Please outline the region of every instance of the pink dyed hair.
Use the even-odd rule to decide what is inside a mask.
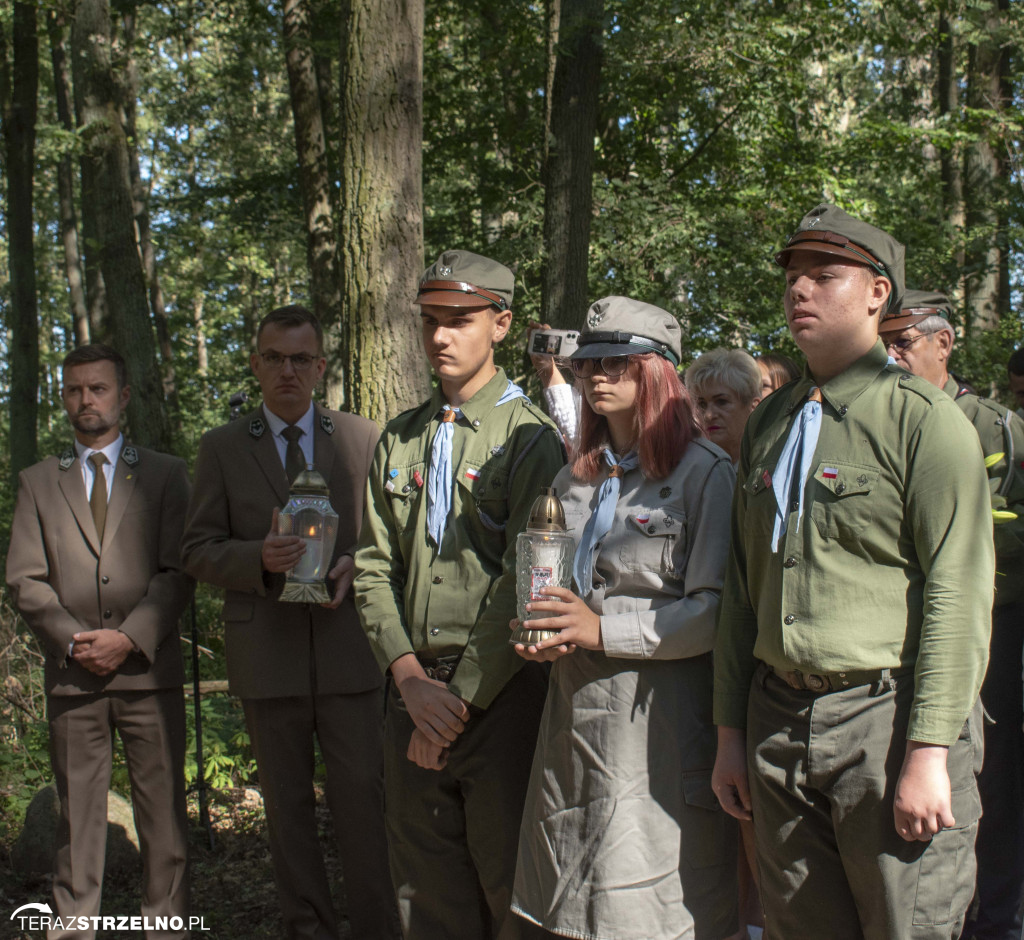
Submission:
[[[691,440],[701,435],[701,429],[695,417],[690,397],[674,366],[657,352],[631,356],[629,368],[638,385],[633,418],[633,442],[639,456],[641,470],[648,478],[661,479],[666,478],[682,458]],[[577,480],[589,482],[596,478],[603,464],[602,451],[611,444],[606,418],[595,413],[583,397],[578,441],[572,456],[572,474]],[[582,384],[588,380],[582,379],[577,381],[582,395]]]

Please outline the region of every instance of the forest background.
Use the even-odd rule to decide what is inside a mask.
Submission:
[[[517,273],[514,334],[499,355],[513,376],[532,382],[522,336],[528,317],[577,328],[588,303],[606,294],[629,294],[672,310],[685,328],[687,356],[721,344],[794,354],[781,309],[781,277],[771,260],[803,213],[824,198],[884,228],[907,245],[907,286],[946,291],[958,310],[954,370],[991,395],[1005,396],[1005,360],[1022,338],[1022,118],[1024,18],[1019,0],[690,0],[502,0],[42,0],[0,6],[0,345],[0,479],[0,555],[5,553],[18,471],[71,441],[59,399],[59,362],[74,344],[100,340],[116,344],[128,358],[134,391],[127,430],[134,441],[179,453],[191,462],[203,431],[228,419],[233,393],[259,397],[247,364],[258,318],[276,305],[300,301],[318,311],[327,329],[329,365],[322,398],[382,422],[424,397],[430,384],[410,303],[422,267],[446,248],[464,247],[500,259]],[[0,621],[0,831],[48,774],[38,648],[6,603]],[[234,703],[224,695],[207,697],[207,781],[221,787],[245,784],[253,769]],[[197,600],[205,679],[224,676],[216,599],[201,587]]]

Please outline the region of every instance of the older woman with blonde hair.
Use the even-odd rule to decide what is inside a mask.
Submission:
[[[697,413],[703,424],[707,438],[724,450],[735,465],[739,458],[740,443],[747,418],[762,398],[762,374],[752,356],[740,349],[717,348],[702,354],[686,371],[685,383],[694,401]]]

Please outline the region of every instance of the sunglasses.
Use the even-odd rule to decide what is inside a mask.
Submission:
[[[570,359],[570,366],[575,376],[579,378],[589,378],[598,372],[610,377],[616,377],[622,375],[626,372],[631,357],[626,355],[595,358]]]

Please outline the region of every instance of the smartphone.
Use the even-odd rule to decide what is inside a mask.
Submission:
[[[548,329],[549,330],[538,329],[530,332],[528,342],[528,352],[533,355],[570,356],[578,347],[579,332],[572,330]]]

